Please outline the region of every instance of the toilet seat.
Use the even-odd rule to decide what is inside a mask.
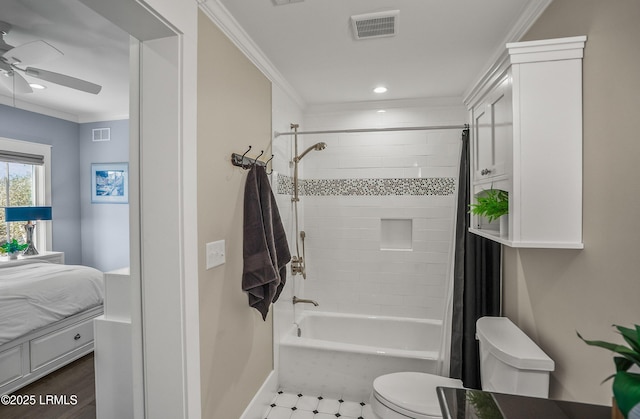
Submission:
[[[460,380],[430,374],[414,372],[401,372],[380,376],[374,380],[373,387],[372,401],[376,401],[383,406],[376,406],[377,403],[372,403],[374,412],[384,419],[406,418],[421,419],[441,418],[442,416],[436,392],[436,386],[451,387],[463,387]]]

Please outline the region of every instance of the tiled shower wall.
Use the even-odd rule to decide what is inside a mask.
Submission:
[[[357,313],[442,319],[450,271],[461,130],[452,130],[318,135],[300,136],[299,152],[319,141],[327,143],[327,149],[309,153],[301,163],[301,229],[306,232],[307,279],[304,284],[304,297],[319,301],[318,310]],[[348,128],[458,124],[465,122],[465,110],[456,107],[434,108],[390,109],[382,116],[373,110],[350,110],[307,115],[301,130],[318,130]],[[290,194],[290,177],[280,175],[278,193]],[[383,234],[382,223],[387,223]]]

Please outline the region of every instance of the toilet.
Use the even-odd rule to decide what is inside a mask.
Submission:
[[[506,317],[483,317],[476,322],[476,337],[479,341],[480,367],[482,388],[486,391],[547,398],[550,372],[554,370],[554,363],[531,339]],[[462,388],[462,382],[456,379],[418,372],[399,372],[379,376],[374,381],[370,401],[372,410],[376,419],[431,419],[442,418],[436,391],[437,386]]]

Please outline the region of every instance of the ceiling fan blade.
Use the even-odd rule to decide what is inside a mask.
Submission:
[[[0,79],[4,85],[14,93],[32,93],[33,91],[29,84],[21,75],[14,71],[4,74],[0,74]]]
[[[64,55],[61,51],[57,49],[45,41],[40,40],[38,41],[32,41],[13,48],[4,53],[3,56],[10,64],[20,64],[25,65],[49,61]]]
[[[24,70],[26,75],[44,80],[88,93],[97,94],[101,91],[102,86],[83,80],[62,74],[36,68],[28,67]]]

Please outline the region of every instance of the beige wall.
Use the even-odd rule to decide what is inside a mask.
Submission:
[[[248,306],[246,294],[241,290],[242,257],[243,193],[247,171],[231,165],[230,159],[232,152],[243,153],[250,144],[254,149],[247,155],[255,157],[262,148],[270,156],[271,118],[271,84],[204,14],[200,13],[198,24],[198,241],[199,260],[201,381],[203,418],[238,418],[264,381],[272,369],[272,321],[271,314],[264,323],[258,312]],[[226,239],[226,264],[205,271],[205,242]]]
[[[638,131],[640,103],[640,2],[636,0],[555,0],[522,40],[533,40],[582,35],[587,35],[583,70],[584,80],[584,250],[516,250],[504,247],[504,312],[535,339],[556,362],[556,370],[552,377],[550,397],[610,404],[611,382],[599,383],[615,371],[610,352],[587,346],[576,337],[576,329],[586,337],[608,340],[619,339],[612,329],[611,324],[631,325],[640,322],[640,277],[638,273],[640,254],[640,196],[639,192],[640,138]]]

